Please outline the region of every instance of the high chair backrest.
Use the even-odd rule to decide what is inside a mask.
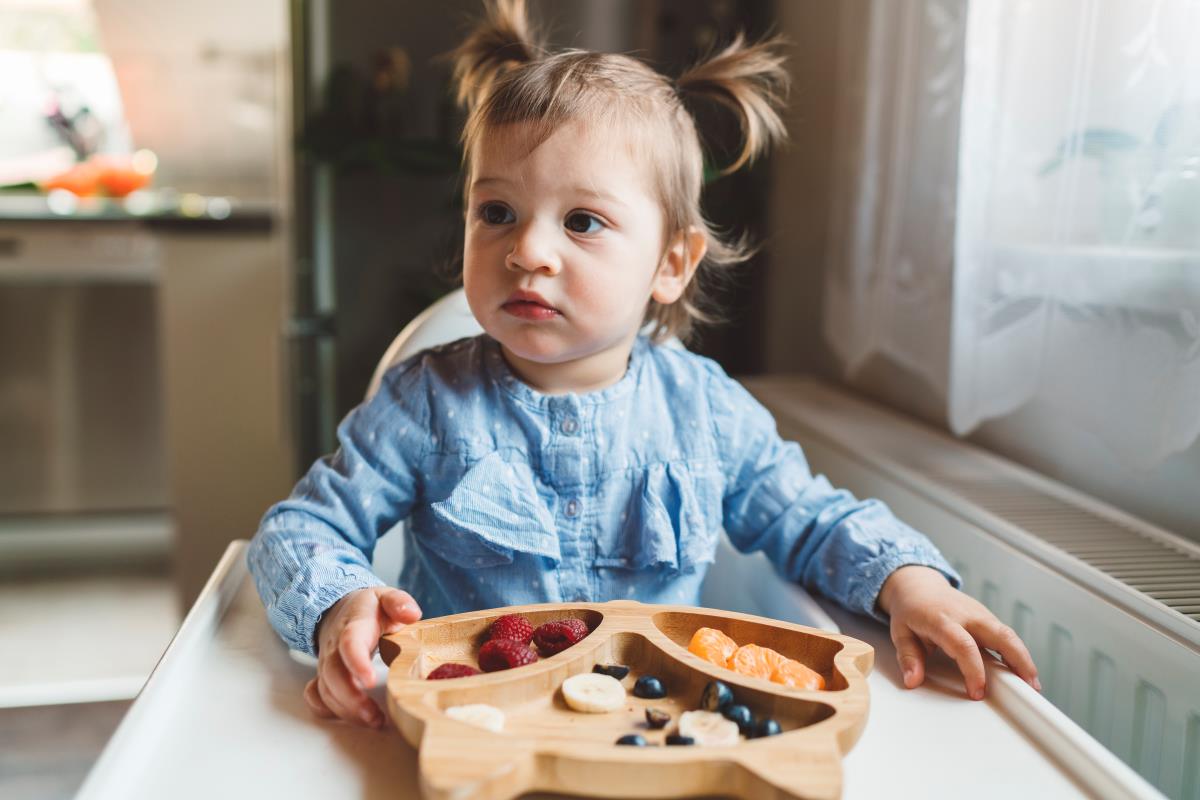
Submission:
[[[481,333],[482,329],[473,316],[466,301],[464,290],[460,287],[439,299],[407,324],[392,342],[377,365],[366,394],[368,400],[378,389],[383,376],[389,368],[423,349]]]

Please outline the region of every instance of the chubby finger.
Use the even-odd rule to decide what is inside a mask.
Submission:
[[[397,626],[414,623],[422,617],[422,611],[416,601],[408,593],[398,589],[388,589],[380,594],[380,605],[384,613],[392,624],[386,626],[386,632],[395,632]]]
[[[1025,644],[1013,629],[993,617],[992,619],[968,624],[967,630],[982,645],[998,652],[1009,667],[1036,690],[1041,691],[1041,685],[1038,679],[1038,670]]]
[[[320,672],[317,679],[317,689],[319,697],[326,707],[339,719],[353,721],[353,713],[340,698],[338,692],[334,690],[326,673]]]
[[[382,723],[382,715],[377,705],[354,682],[344,664],[338,659],[331,659],[329,665],[319,674],[319,687],[323,701],[341,718],[349,722],[377,727]]]
[[[358,617],[347,623],[338,637],[337,650],[340,659],[348,669],[348,674],[354,677],[362,687],[374,686],[376,679],[372,659],[381,632],[377,621],[370,617]]]
[[[896,626],[892,632],[892,638],[895,645],[897,660],[901,670],[902,678],[905,686],[910,689],[921,685],[924,679],[925,649],[915,635],[905,626]]]
[[[331,710],[328,707],[321,698],[318,687],[318,681],[315,677],[306,684],[303,694],[305,700],[310,709],[316,716],[327,719],[336,718],[337,715]]]
[[[964,683],[968,696],[976,700],[983,699],[985,692],[986,674],[979,646],[969,632],[959,624],[952,624],[931,632],[933,639],[957,664],[964,678]]]

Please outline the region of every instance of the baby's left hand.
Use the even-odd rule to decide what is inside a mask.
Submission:
[[[926,654],[938,646],[955,660],[963,675],[968,696],[977,700],[984,698],[986,680],[981,646],[997,651],[1017,675],[1039,691],[1041,687],[1033,660],[1021,638],[975,599],[953,588],[941,573],[928,567],[911,565],[896,569],[883,584],[878,599],[879,606],[891,619],[890,631],[906,688],[914,688],[924,681]]]

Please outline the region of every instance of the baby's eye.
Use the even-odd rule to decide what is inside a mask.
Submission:
[[[514,220],[512,213],[506,206],[498,203],[486,203],[480,208],[479,215],[485,223],[495,225],[500,225],[508,223]]]
[[[604,225],[598,218],[591,214],[584,212],[572,212],[567,218],[565,222],[567,228],[573,232],[582,234],[589,233],[596,233],[603,229]],[[592,227],[593,223],[596,227]]]

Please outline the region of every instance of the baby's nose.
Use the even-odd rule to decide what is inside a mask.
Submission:
[[[544,271],[550,274],[557,274],[560,270],[561,266],[554,244],[554,237],[557,232],[551,232],[535,222],[529,222],[518,230],[512,248],[506,257],[506,266],[511,269],[518,269],[532,272]]]

